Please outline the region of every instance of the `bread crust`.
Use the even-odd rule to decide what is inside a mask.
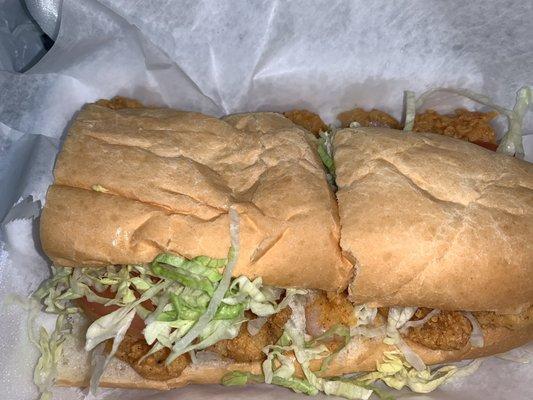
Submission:
[[[357,128],[338,131],[333,142],[338,190],[337,195],[341,220],[341,248],[357,260],[355,278],[350,285],[351,301],[378,307],[397,306],[420,306],[450,310],[497,311],[503,313],[515,313],[527,307],[533,302],[533,181],[533,164],[505,155],[492,152],[474,144],[440,135],[413,133],[381,128]]]
[[[111,362],[101,380],[101,387],[135,388],[167,390],[193,384],[215,384],[220,383],[223,376],[230,371],[242,371],[256,373],[261,373],[261,362],[251,363],[215,362],[191,365],[186,368],[180,377],[166,381],[149,380],[141,377],[126,363],[114,358]],[[487,356],[504,352],[527,343],[533,338],[533,324],[517,330],[511,330],[500,327],[488,327],[483,330],[485,344],[483,348],[474,348],[469,345],[462,349],[452,351],[432,350],[412,342],[406,341],[428,365],[445,363]],[[381,339],[372,339],[362,338],[353,340],[338,355],[332,362],[325,376],[336,376],[354,372],[375,370],[376,366],[382,359],[384,352],[394,348],[384,344]],[[64,386],[83,387],[88,386],[89,378],[89,356],[83,349],[82,335],[70,336],[65,343],[63,355],[58,368],[59,373],[56,386]],[[318,368],[319,364],[315,362],[314,367]]]
[[[316,150],[316,139],[308,132],[298,127],[280,114],[260,113],[230,116],[223,120],[196,113],[144,108],[114,110],[89,103],[76,117],[56,164],[54,184],[49,189],[41,220],[41,238],[43,249],[55,264],[63,266],[97,266],[151,262],[160,252],[172,252],[188,257],[203,255],[219,258],[226,258],[229,246],[228,208],[233,205],[241,216],[240,257],[233,275],[245,275],[252,279],[261,276],[266,284],[278,286],[341,290],[347,286],[353,267],[342,255],[339,247],[340,227],[336,204]]]

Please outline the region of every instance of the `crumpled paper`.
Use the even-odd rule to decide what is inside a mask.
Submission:
[[[23,7],[22,1],[14,0],[0,0],[0,70],[17,71],[19,72],[27,69],[45,53],[44,43],[41,39],[42,31],[28,16]]]
[[[5,223],[4,218],[14,203],[29,195],[42,202],[51,180],[54,161],[72,117],[84,103],[116,95],[135,97],[149,105],[161,105],[219,115],[244,111],[306,108],[318,112],[330,123],[338,112],[357,106],[380,108],[401,117],[403,90],[421,91],[438,86],[472,89],[490,95],[500,106],[513,107],[516,89],[530,83],[533,66],[533,10],[528,0],[509,3],[478,1],[462,2],[413,1],[395,2],[333,1],[323,2],[295,1],[234,2],[192,1],[64,0],[60,14],[61,22],[56,43],[44,57],[24,74],[17,73],[0,59],[0,203],[0,385],[3,399],[34,399],[37,393],[30,380],[38,352],[27,342],[26,313],[8,294],[27,296],[48,273],[48,262],[40,250],[37,231],[38,221],[22,220]],[[490,357],[475,375],[415,399],[522,399],[533,398],[533,366]],[[108,399],[239,398],[271,399],[275,397],[298,399],[304,396],[274,387],[225,388],[211,385],[189,387],[166,393],[143,391],[103,390],[97,398]],[[472,103],[444,94],[432,102],[441,112]],[[56,389],[56,399],[83,399],[87,394],[77,389]],[[533,162],[533,134],[525,137],[526,158]],[[514,351],[515,355],[531,358],[532,345]],[[533,132],[532,112],[525,120],[525,133]],[[416,398],[406,391],[401,398]]]

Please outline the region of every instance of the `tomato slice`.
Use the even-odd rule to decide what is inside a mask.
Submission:
[[[119,306],[113,305],[106,306],[106,305],[100,303],[88,301],[88,299],[84,296],[76,301],[78,306],[83,310],[87,317],[93,321],[120,308]],[[141,335],[144,328],[146,326],[144,320],[137,315],[135,315],[128,330],[128,334],[133,335]],[[93,289],[94,292],[100,296],[111,299],[115,298],[115,293],[108,289],[102,292],[98,292]],[[150,301],[146,301],[141,304],[149,310],[155,310],[155,305]],[[140,295],[135,292],[136,298]]]

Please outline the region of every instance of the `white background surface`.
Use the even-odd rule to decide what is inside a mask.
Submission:
[[[12,72],[42,49],[29,44],[35,34],[29,26],[24,36],[14,34],[14,26],[0,31],[0,222],[14,203],[29,193],[41,201],[52,178],[52,165],[70,120],[83,103],[118,94],[137,98],[148,104],[168,106],[220,115],[243,111],[307,108],[318,112],[330,123],[338,112],[357,106],[378,107],[400,117],[404,90],[422,91],[435,86],[464,87],[489,94],[497,103],[512,108],[516,90],[524,84],[533,84],[533,4],[529,1],[490,2],[388,1],[294,1],[290,2],[272,1],[192,1],[64,0],[58,39],[52,49],[25,74]],[[0,300],[12,292],[27,296],[47,273],[47,264],[40,252],[34,223],[18,220],[0,228]],[[533,367],[492,358],[471,378],[447,385],[428,396],[401,395],[418,399],[533,399]],[[33,399],[36,394],[30,376],[37,354],[26,340],[25,315],[21,308],[0,304],[0,386],[3,400]],[[165,399],[282,398],[293,399],[305,397],[274,387],[231,389],[218,386],[189,387],[167,393],[137,392],[103,391],[100,398]],[[58,390],[57,399],[76,399],[85,397],[79,390]],[[437,100],[444,111],[461,103],[448,96]],[[29,49],[27,55],[9,58],[10,45]],[[533,161],[533,135],[525,141],[528,158]],[[526,132],[533,132],[531,113],[526,122]],[[8,1],[0,0],[0,21]],[[516,353],[528,356],[523,348]]]

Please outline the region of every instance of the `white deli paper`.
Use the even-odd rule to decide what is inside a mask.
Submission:
[[[138,98],[146,104],[167,106],[218,115],[246,111],[303,108],[318,112],[329,123],[337,113],[357,106],[379,108],[401,117],[403,90],[421,91],[438,86],[466,88],[488,94],[500,105],[512,108],[516,91],[524,84],[533,84],[533,6],[529,0],[505,3],[484,1],[456,2],[422,1],[361,1],[194,1],[64,0],[60,14],[61,24],[55,46],[25,74],[11,72],[3,65],[0,75],[0,265],[0,377],[1,399],[23,400],[37,397],[31,379],[37,352],[26,339],[26,313],[8,299],[10,292],[26,297],[48,273],[47,261],[39,249],[36,221],[24,220],[2,223],[11,206],[28,195],[43,202],[47,186],[52,182],[52,167],[70,120],[84,103],[119,95]],[[475,375],[449,384],[426,396],[403,393],[402,398],[431,399],[533,399],[533,366],[490,357]],[[240,399],[305,398],[286,390],[262,385],[243,388],[227,388],[213,385],[188,387],[165,393],[147,391],[103,390],[99,399]],[[436,98],[430,105],[438,105],[440,111],[449,111],[459,105],[473,104],[449,95]],[[55,398],[65,400],[85,398],[86,393],[76,389],[57,389]],[[525,136],[526,159],[533,161],[533,136]],[[514,354],[531,359],[532,345],[516,350]],[[533,132],[531,112],[525,121],[525,132]]]

